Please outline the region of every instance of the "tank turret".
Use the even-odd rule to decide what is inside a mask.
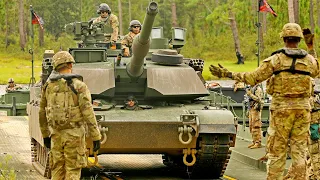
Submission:
[[[203,61],[188,59],[188,64],[178,50],[185,44],[186,30],[182,28],[173,28],[171,40],[164,38],[162,28],[152,27],[158,10],[158,4],[152,1],[148,5],[140,35],[135,36],[131,50],[132,57],[121,56],[121,45],[115,49],[110,48],[111,43],[103,40],[102,34],[106,30],[104,24],[96,24],[92,25],[88,22],[68,24],[66,31],[73,33],[80,46],[69,49],[76,62],[73,66],[72,73],[80,75],[90,91],[97,122],[102,136],[99,154],[162,154],[164,164],[169,168],[173,168],[180,172],[185,172],[190,178],[203,179],[217,179],[222,176],[229,160],[231,151],[229,149],[235,145],[236,131],[236,122],[232,112],[227,109],[215,105],[211,100],[210,92],[206,88],[200,77],[203,65]],[[48,154],[48,150],[44,145],[39,126],[39,101],[40,87],[32,87],[28,112],[29,118],[32,153],[33,163],[45,177],[50,177],[49,156],[43,156]],[[94,157],[92,140],[89,134],[86,136],[88,155]],[[43,74],[50,74],[44,63]]]
[[[143,72],[143,68],[144,60],[149,50],[150,44],[150,36],[152,29],[153,24],[155,17],[158,12],[158,6],[156,2],[150,2],[150,3],[147,9],[147,13],[143,23],[143,27],[141,33],[134,39],[132,49],[133,55],[131,59],[130,63],[128,63],[127,68],[128,75],[133,78],[139,77]]]

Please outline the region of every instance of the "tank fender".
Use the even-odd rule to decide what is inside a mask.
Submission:
[[[193,112],[198,115],[200,124],[199,129],[199,133],[215,133],[232,134],[236,134],[236,130],[235,121],[234,117],[231,111],[224,109],[211,109],[209,110],[194,110]]]

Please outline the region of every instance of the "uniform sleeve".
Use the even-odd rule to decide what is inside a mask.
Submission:
[[[42,91],[41,96],[40,104],[39,115],[39,120],[40,128],[43,138],[49,137],[50,135],[50,133],[47,120],[46,113],[45,109],[47,105],[46,92],[46,85],[45,85]]]
[[[262,101],[263,95],[262,89],[258,86],[254,93],[251,93],[247,95],[249,96],[255,101],[259,103],[263,102]]]
[[[317,54],[315,49],[313,45],[312,48],[309,48],[308,46],[308,54],[312,55],[314,58],[317,58]]]
[[[128,35],[126,35],[121,42],[122,48],[123,49],[127,47],[128,47],[129,42],[128,41]]]
[[[100,22],[100,15],[98,18],[94,19],[92,24],[96,24]]]
[[[118,33],[119,29],[118,31],[119,24],[117,16],[114,15],[110,17],[110,23],[113,30],[113,32],[111,36],[111,40],[113,41],[117,41],[118,35]]]
[[[319,65],[318,60],[310,55],[309,55],[311,59],[312,64],[310,76],[313,78],[317,77],[318,75],[319,77]]]
[[[264,60],[262,64],[256,70],[252,72],[233,72],[232,75],[232,79],[233,79],[239,82],[243,82],[252,86],[262,82],[267,79],[273,75],[273,67],[272,62],[273,58],[276,58],[273,56]]]
[[[93,109],[91,101],[91,95],[88,88],[87,87],[83,82],[78,91],[79,103],[80,110],[88,127],[89,132],[91,137],[93,141],[99,140],[101,139],[101,135],[99,130]]]

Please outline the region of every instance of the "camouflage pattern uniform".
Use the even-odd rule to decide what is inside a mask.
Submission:
[[[52,179],[56,180],[65,179],[80,179],[82,168],[87,166],[86,149],[85,139],[87,135],[85,129],[87,128],[89,132],[89,135],[93,141],[100,140],[101,137],[91,103],[91,95],[86,85],[80,80],[82,76],[71,74],[60,74],[54,71],[50,76],[48,80],[42,89],[39,116],[40,127],[43,138],[51,137],[51,147],[50,166],[52,170]],[[54,67],[61,67],[61,64],[55,62],[61,59],[72,58],[69,62],[74,62],[72,57],[67,51],[60,51],[53,58],[54,64],[53,62]]]
[[[261,119],[261,113],[263,101],[263,92],[259,84],[249,90],[247,94],[249,97],[250,108],[249,113],[249,124],[250,132],[252,136],[253,143],[251,145],[247,146],[252,149],[261,147],[261,124],[262,126]]]
[[[100,16],[93,21],[93,24],[104,22],[110,26],[113,30],[112,34],[111,34],[111,39],[109,39],[109,37],[110,35],[108,34],[105,35],[106,37],[105,41],[107,42],[111,40],[111,41],[116,42],[118,38],[118,34],[119,30],[118,31],[119,24],[118,17],[116,15],[112,14],[110,14],[107,18],[103,18]]]
[[[311,166],[309,167],[310,169],[311,174],[310,175],[311,179],[319,180],[320,178],[320,139],[313,140],[310,136],[308,139],[308,148],[310,155]],[[319,95],[317,94],[312,98],[313,102],[313,107],[311,115],[311,125],[314,124],[320,124],[320,102]]]
[[[267,84],[267,93],[272,96],[272,100],[270,108],[271,118],[268,130],[268,147],[267,180],[282,180],[286,159],[286,152],[288,144],[288,140],[290,139],[292,159],[292,166],[294,171],[300,176],[295,179],[306,179],[306,171],[305,148],[307,145],[307,141],[311,117],[310,112],[311,108],[309,100],[312,93],[312,78],[316,77],[319,73],[319,66],[317,60],[302,49],[294,48],[285,48],[276,52],[270,57],[264,60],[262,64],[253,72],[234,73],[229,71],[221,66],[219,67],[211,65],[210,68],[211,73],[219,77],[229,77],[237,81],[241,81],[250,85],[254,85],[268,79]],[[303,38],[301,27],[297,24],[293,23],[289,23],[283,26],[281,37],[296,37]]]
[[[235,82],[233,86],[234,90],[235,93],[238,89],[242,89],[245,88],[245,84],[242,82]]]
[[[122,49],[127,48],[125,47],[131,48],[132,46],[133,40],[136,35],[139,35],[132,32],[130,32],[126,35],[125,36],[121,42],[122,46]]]
[[[130,32],[126,35],[124,37],[122,41],[121,42],[122,48],[124,52],[123,55],[126,56],[130,56],[131,54],[131,48],[133,43],[134,37],[140,33],[141,29],[141,25],[140,21],[136,20],[132,20],[130,23],[129,28]],[[135,27],[139,27],[139,30],[133,30],[134,25]]]

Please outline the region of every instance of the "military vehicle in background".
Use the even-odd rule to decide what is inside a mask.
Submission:
[[[29,89],[23,88],[25,89],[21,89],[7,92],[5,94],[1,95],[0,96],[0,116],[23,116],[27,115],[26,109],[27,107],[27,103],[28,103],[30,98]]]
[[[150,2],[143,24],[142,32],[134,40],[132,48],[133,57],[122,57],[121,52],[116,49],[111,49],[107,42],[103,42],[104,26],[96,25],[91,25],[87,22],[78,22],[67,25],[66,30],[74,34],[77,40],[81,40],[80,46],[76,48],[70,48],[69,52],[74,56],[76,63],[73,67],[73,72],[83,76],[83,80],[89,88],[92,95],[94,108],[102,138],[99,154],[163,154],[163,161],[165,165],[176,169],[184,175],[189,174],[191,178],[217,178],[223,175],[229,160],[231,153],[230,147],[235,146],[236,126],[234,116],[229,110],[212,106],[211,101],[207,98],[210,94],[197,74],[195,69],[184,63],[183,56],[176,51],[165,48],[149,54],[149,49],[155,47],[155,38],[150,38],[155,17],[158,11],[158,6],[156,2]],[[44,146],[40,130],[38,118],[40,87],[31,87],[31,99],[28,109],[33,163],[37,170],[45,176],[50,178],[49,160],[47,154],[48,150]],[[185,31],[176,27],[173,34],[172,42],[184,43]],[[88,155],[93,156],[93,145],[89,135],[87,139]],[[48,58],[48,62],[44,60],[43,67],[48,65],[52,59]],[[42,78],[46,78],[45,74],[49,73],[48,68],[44,70]]]
[[[220,106],[223,108],[227,108],[233,113],[236,118],[237,116],[238,123],[242,125],[242,124],[246,125],[242,127],[249,127],[249,120],[248,116],[249,110],[249,99],[247,95],[246,94],[246,89],[249,87],[238,88],[236,92],[234,92],[234,87],[224,87],[220,86],[217,82],[212,84],[216,84],[216,86],[208,88],[210,92],[210,99],[212,99],[215,104],[216,105]],[[268,125],[269,127],[270,114],[269,109],[270,105],[270,101],[265,91],[264,93],[264,102],[262,111],[261,115],[262,125],[262,130],[266,132]]]

